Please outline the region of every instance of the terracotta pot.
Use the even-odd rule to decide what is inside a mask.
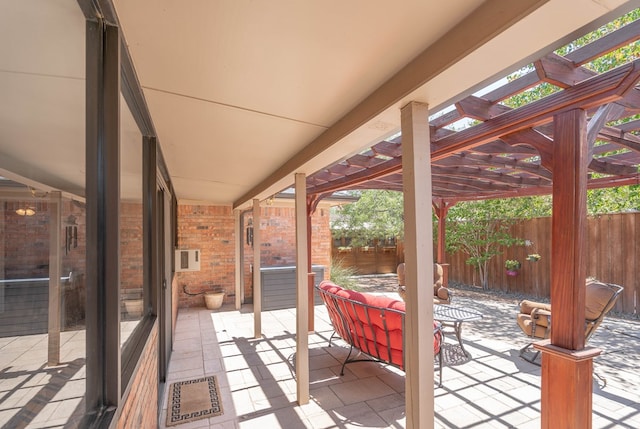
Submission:
[[[123,301],[126,309],[127,313],[130,317],[137,318],[141,318],[143,311],[143,299],[128,299]]]
[[[219,309],[222,305],[225,294],[225,292],[205,292],[204,295],[205,305],[207,309]]]

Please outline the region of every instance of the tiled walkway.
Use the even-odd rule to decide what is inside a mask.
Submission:
[[[84,410],[85,378],[85,331],[80,330],[60,333],[60,359],[63,363],[59,366],[47,366],[48,339],[46,334],[29,335],[18,337],[4,337],[0,339],[0,428],[18,428],[31,427],[35,428],[72,427],[81,417]]]
[[[347,366],[344,377],[339,377],[340,363],[348,350],[340,340],[330,349],[326,344],[332,331],[323,307],[316,307],[316,333],[310,336],[311,400],[307,406],[297,406],[293,365],[295,361],[295,313],[294,309],[265,312],[262,317],[263,339],[253,339],[253,316],[249,305],[240,312],[229,308],[216,311],[201,309],[180,309],[174,349],[170,365],[169,382],[207,375],[216,375],[221,386],[224,412],[221,416],[176,426],[180,429],[203,428],[255,428],[259,429],[334,428],[404,428],[404,373],[377,363],[354,363]],[[540,368],[518,358],[518,350],[527,340],[518,332],[514,319],[515,307],[492,301],[476,302],[472,305],[484,313],[483,320],[465,325],[463,335],[465,346],[472,358],[464,357],[452,336],[446,340],[443,388],[435,388],[435,428],[540,428]],[[639,323],[607,318],[589,344],[606,348],[606,352],[595,360],[595,371],[608,379],[605,387],[594,377],[593,428],[640,428],[640,373],[637,369],[640,356]],[[166,403],[161,418],[161,427],[165,427]],[[459,298],[455,305],[472,304]]]

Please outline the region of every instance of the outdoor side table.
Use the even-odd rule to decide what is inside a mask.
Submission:
[[[443,325],[443,326],[452,325],[455,334],[461,348],[466,357],[471,355],[464,348],[462,340],[462,323],[483,319],[483,315],[479,312],[468,308],[448,305],[442,305],[434,304],[434,320],[440,321]]]

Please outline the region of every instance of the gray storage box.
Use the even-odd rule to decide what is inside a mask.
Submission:
[[[295,308],[296,304],[296,270],[295,266],[284,266],[280,267],[267,267],[261,268],[262,300],[261,298],[262,308],[264,311],[288,308]],[[315,273],[314,283],[317,285],[324,279],[324,266],[314,265],[311,270]],[[316,305],[322,304],[321,298],[314,289],[314,301]]]

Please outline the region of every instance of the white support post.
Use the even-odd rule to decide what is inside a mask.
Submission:
[[[300,406],[309,403],[309,349],[308,345],[309,309],[309,283],[307,270],[308,264],[306,190],[306,175],[302,173],[295,173],[295,180],[296,251],[296,285],[297,289],[296,302],[296,363],[297,401]]]
[[[5,244],[6,236],[6,229],[5,222],[0,222],[0,313],[3,313],[5,310],[5,284],[1,281],[5,279],[5,268],[6,248]],[[6,205],[2,204],[4,205],[0,205],[0,218],[5,219],[5,209]]]
[[[63,312],[61,310],[61,245],[62,211],[61,204],[62,200],[60,191],[52,191],[50,196],[49,205],[49,227],[50,231],[49,254],[49,294],[48,317],[48,366],[55,366],[60,364],[60,334],[62,325],[61,316]]]
[[[253,264],[253,296],[254,318],[254,338],[261,338],[262,335],[261,330],[261,302],[262,298],[261,281],[261,277],[260,273],[261,267],[261,244],[260,221],[260,203],[259,199],[254,199],[253,202]]]
[[[428,105],[412,101],[401,109],[401,117],[405,230],[406,302],[405,336],[406,408],[406,428],[432,427],[434,415],[434,373],[433,326],[433,257],[432,204],[430,148],[428,113]]]
[[[242,293],[241,295],[242,281],[243,258],[242,251],[243,237],[243,232],[241,228],[241,221],[240,223],[241,211],[237,208],[234,212],[235,247],[235,309],[240,311],[242,300]]]

